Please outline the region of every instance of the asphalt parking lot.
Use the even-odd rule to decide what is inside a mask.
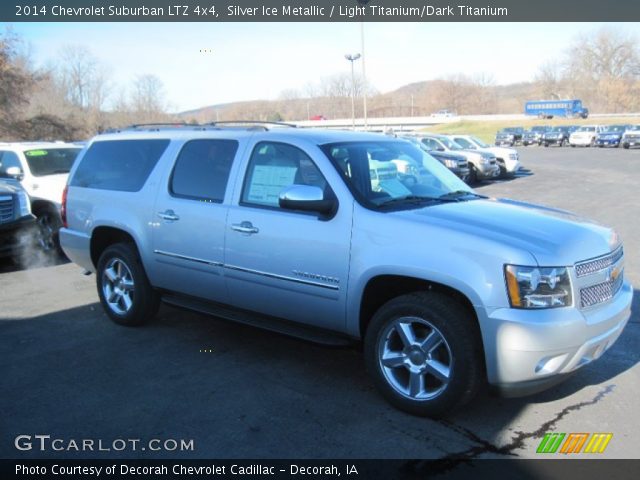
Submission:
[[[614,434],[603,457],[640,458],[637,447],[640,437],[637,410],[640,393],[640,320],[638,291],[633,317],[619,341],[598,361],[583,368],[563,384],[538,395],[519,399],[500,399],[484,393],[462,411],[440,421],[409,416],[390,407],[374,390],[364,371],[364,361],[358,349],[332,349],[164,306],[156,322],[142,328],[121,328],[108,320],[98,302],[93,276],[83,276],[74,264],[13,266],[5,262],[0,265],[0,458],[369,458],[536,457],[535,450],[546,432],[610,432]],[[549,148],[519,148],[526,171],[514,179],[478,186],[479,193],[524,200],[567,209],[615,227],[625,242],[625,273],[637,287],[640,283],[640,208],[637,196],[640,183],[640,150]],[[38,434],[65,439],[103,439],[107,445],[115,439],[158,439],[193,440],[194,451],[115,451],[95,452],[15,450],[15,436]]]

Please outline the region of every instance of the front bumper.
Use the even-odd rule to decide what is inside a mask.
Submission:
[[[570,138],[569,141],[570,145],[583,146],[587,146],[591,145],[594,140],[595,139],[589,138]]]
[[[620,145],[621,139],[597,139],[596,141],[596,145],[599,146],[612,146],[616,147]]]
[[[478,179],[492,179],[497,178],[500,174],[500,168],[496,161],[496,164],[481,165],[477,170],[477,175]]]
[[[36,227],[34,215],[28,215],[19,220],[4,224],[0,224],[0,258],[11,257],[17,255],[25,249],[28,245],[29,236],[32,234]]]
[[[467,167],[452,167],[454,168],[450,168],[450,171],[456,175],[458,177],[463,180],[468,178],[470,173],[470,169]]]
[[[560,143],[564,142],[568,140],[564,137],[560,137],[562,138],[545,138],[543,142],[543,143],[551,145],[562,144]]]
[[[586,309],[571,307],[543,310],[526,310],[507,308],[496,309],[481,319],[482,332],[485,349],[488,381],[499,392],[508,396],[531,394],[554,385],[579,368],[597,359],[614,344],[630,318],[633,288],[626,280],[617,295],[608,302],[597,307]]]

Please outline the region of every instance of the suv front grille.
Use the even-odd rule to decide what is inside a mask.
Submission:
[[[604,256],[577,264],[575,270],[577,277],[585,276],[602,270],[618,262],[623,257],[623,250],[621,246],[615,251]]]
[[[11,196],[0,196],[0,223],[6,223],[13,220],[14,210],[13,201]]]
[[[623,283],[623,272],[622,270],[615,279],[588,287],[580,289],[581,307],[584,308],[588,307],[605,302],[613,298],[619,291]]]

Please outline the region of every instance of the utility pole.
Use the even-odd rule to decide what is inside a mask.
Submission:
[[[366,131],[368,128],[367,103],[367,84],[365,62],[365,52],[364,29],[364,20],[361,23],[361,41],[362,63],[363,91],[363,113],[364,127]]]

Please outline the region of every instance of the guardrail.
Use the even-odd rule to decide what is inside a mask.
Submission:
[[[522,121],[534,118],[523,114],[497,114],[493,115],[464,115],[447,117],[443,116],[409,117],[394,117],[368,118],[366,126],[363,118],[355,118],[355,128],[358,130],[385,131],[391,129],[395,131],[413,131],[427,126],[465,121]],[[333,129],[351,129],[353,124],[350,118],[344,119],[318,120],[295,121],[291,122],[300,127],[311,127]],[[590,114],[590,118],[623,117],[640,117],[640,113],[627,113],[623,114]]]

